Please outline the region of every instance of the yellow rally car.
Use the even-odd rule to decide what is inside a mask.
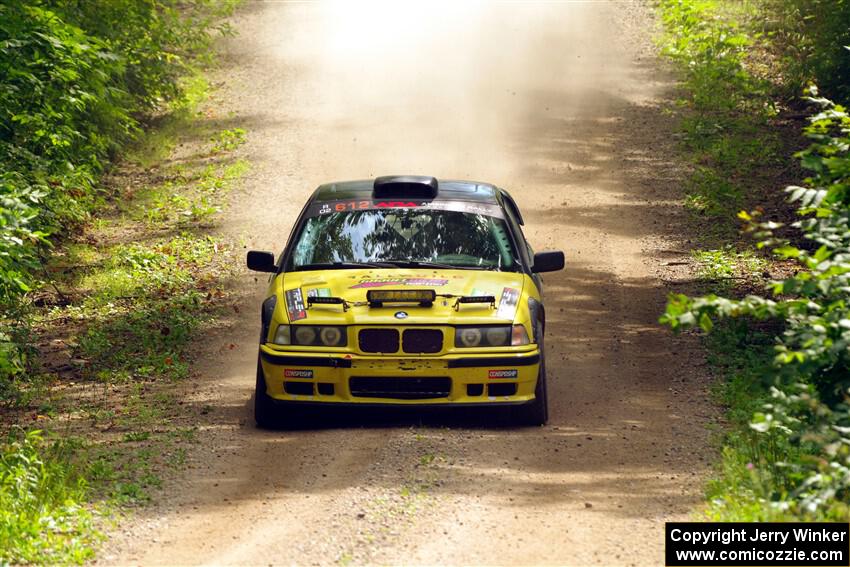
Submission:
[[[247,259],[249,269],[273,274],[262,310],[262,327],[255,396],[255,418],[259,426],[274,426],[293,419],[295,406],[324,405],[487,406],[512,405],[518,423],[544,425],[548,414],[543,342],[545,317],[539,273],[563,269],[564,252],[533,252],[520,231],[524,220],[509,193],[490,184],[462,181],[438,181],[432,177],[392,176],[373,180],[332,183],[320,186],[303,209],[286,247],[277,261],[271,252],[249,251]]]

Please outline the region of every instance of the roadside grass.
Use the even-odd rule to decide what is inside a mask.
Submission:
[[[53,564],[81,563],[93,557],[95,548],[102,537],[96,526],[95,515],[88,504],[89,488],[83,466],[76,457],[81,444],[76,439],[52,439],[39,430],[26,431],[16,429],[10,432],[0,453],[0,560],[5,564],[44,563]]]
[[[195,68],[181,82],[181,96],[170,105],[168,111],[149,119],[144,130],[133,145],[125,151],[125,160],[144,169],[148,169],[161,163],[169,157],[184,129],[191,126],[196,117],[198,107],[209,97],[210,85],[202,70]]]
[[[696,265],[696,273],[701,282],[710,286],[714,291],[729,290],[760,281],[769,266],[768,260],[755,254],[751,249],[736,250],[733,245],[727,245],[721,248],[705,250],[697,249],[691,251],[691,256]]]
[[[779,110],[771,94],[774,87],[762,73],[755,72],[752,53],[761,53],[759,36],[748,23],[758,16],[756,4],[721,0],[689,1],[663,0],[658,4],[665,31],[659,42],[663,53],[679,65],[685,93],[676,105],[680,118],[681,147],[684,158],[692,164],[692,173],[684,184],[684,203],[697,230],[697,244],[704,247],[716,247],[737,239],[737,211],[766,202],[782,207],[782,192],[772,190],[782,184],[769,178],[782,168],[783,158],[791,153],[784,139],[777,132],[775,123]]]
[[[772,218],[787,219],[793,215],[780,189],[803,175],[786,164],[793,152],[802,146],[798,125],[791,128],[782,116],[784,109],[775,77],[781,76],[781,62],[771,59],[770,37],[761,33],[759,2],[736,2],[732,0],[661,0],[657,6],[666,31],[660,41],[662,51],[679,66],[685,95],[678,103],[683,158],[692,164],[692,173],[683,185],[684,205],[689,213],[696,248],[691,252],[700,290],[740,298],[790,268],[751,250],[752,242],[738,230],[737,212],[763,204]],[[771,384],[764,377],[773,358],[775,339],[782,331],[780,324],[738,320],[721,322],[704,339],[708,360],[718,380],[714,390],[715,401],[725,409],[725,422],[716,439],[721,453],[714,475],[705,489],[709,505],[698,513],[701,519],[720,521],[759,521],[792,519],[785,511],[764,505],[785,488],[779,468],[783,462],[793,462],[799,450],[773,436],[758,434],[749,426],[754,414],[769,403]]]
[[[184,97],[146,131],[104,182],[104,203],[96,217],[84,231],[59,245],[46,265],[44,282],[33,293],[31,350],[34,372],[16,386],[16,395],[2,409],[5,423],[22,424],[0,448],[0,563],[81,563],[92,558],[111,518],[128,508],[146,504],[170,474],[184,467],[196,433],[177,393],[180,381],[191,375],[191,345],[227,306],[227,293],[221,283],[231,271],[230,244],[210,234],[231,190],[251,166],[236,153],[249,134],[242,128],[222,128],[198,110],[209,90],[201,72],[189,77]]]
[[[786,490],[780,469],[785,462],[791,462],[800,451],[780,437],[757,434],[750,426],[753,414],[761,410],[770,400],[771,381],[765,378],[774,355],[774,338],[779,331],[774,324],[759,324],[743,320],[729,320],[719,325],[705,339],[708,352],[708,362],[720,380],[715,385],[712,393],[716,402],[725,408],[726,428],[718,442],[722,443],[721,455],[714,478],[709,481],[707,491],[708,506],[699,515],[710,521],[794,521],[794,517],[783,510],[764,505],[771,500],[771,492]]]

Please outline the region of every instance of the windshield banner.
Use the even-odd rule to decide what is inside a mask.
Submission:
[[[503,210],[496,204],[463,201],[431,200],[343,200],[337,201],[314,202],[310,206],[307,213],[307,217],[315,217],[335,213],[369,210],[404,209],[416,209],[454,211],[500,218],[504,218]]]

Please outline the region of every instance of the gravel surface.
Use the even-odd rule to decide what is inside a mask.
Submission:
[[[493,413],[329,415],[320,427],[271,433],[253,428],[251,411],[260,305],[266,281],[246,272],[233,285],[240,295],[233,315],[199,347],[199,360],[185,393],[187,411],[208,405],[186,475],[170,484],[154,503],[120,524],[100,562],[120,564],[457,564],[662,565],[664,521],[685,520],[701,503],[701,483],[712,458],[705,424],[715,419],[699,349],[692,337],[674,337],[657,324],[671,281],[688,278],[684,214],[678,200],[682,166],[676,164],[672,118],[664,110],[675,86],[652,51],[653,19],[639,2],[591,2],[415,5],[334,3],[247,2],[233,22],[239,35],[226,41],[217,95],[206,115],[226,127],[246,127],[252,171],[226,213],[223,233],[247,248],[280,250],[306,197],[321,182],[405,173],[488,180],[511,190],[525,216],[527,235],[537,250],[564,249],[568,269],[545,277],[551,425],[539,429],[501,426]]]

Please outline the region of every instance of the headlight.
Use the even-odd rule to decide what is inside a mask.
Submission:
[[[335,347],[346,346],[347,342],[346,328],[338,326],[320,326],[294,325],[291,327],[293,340],[291,344],[295,345],[312,346],[320,346]]]
[[[519,346],[529,344],[529,338],[524,325],[497,325],[495,326],[465,326],[457,327],[455,331],[455,346],[463,348],[505,346]]]
[[[482,337],[481,329],[472,327],[466,328],[458,328],[456,331],[456,346],[461,347],[475,347],[481,345]]]
[[[508,336],[510,329],[507,327],[498,326],[500,327],[491,327],[485,330],[485,336],[488,344],[493,345],[503,345],[507,343]]]
[[[317,334],[314,327],[306,326],[296,326],[294,329],[294,344],[309,345],[314,343]]]
[[[322,343],[327,346],[335,346],[340,344],[343,334],[339,328],[335,327],[322,327],[319,336]]]
[[[512,329],[511,338],[511,346],[517,346],[526,345],[530,343],[529,337],[524,325],[513,325]]]
[[[283,345],[287,345],[291,344],[290,333],[290,325],[279,325],[275,333],[274,341],[272,341],[276,344]]]
[[[507,346],[511,344],[511,326],[500,325],[498,326],[461,326],[456,328],[455,335],[455,346],[463,348],[501,346]]]

